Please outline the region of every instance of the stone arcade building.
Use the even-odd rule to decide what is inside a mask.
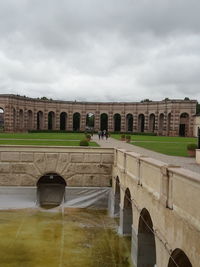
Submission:
[[[194,116],[196,113],[196,100],[170,100],[166,99],[162,101],[124,102],[85,102],[69,101],[47,100],[43,100],[31,98],[8,94],[0,94],[0,101],[1,129],[3,125],[5,132],[17,132],[31,130],[56,130],[79,131],[84,131],[88,125],[96,131],[99,129],[106,129],[110,132],[116,131],[119,132],[153,132],[159,135],[180,136],[193,136]]]

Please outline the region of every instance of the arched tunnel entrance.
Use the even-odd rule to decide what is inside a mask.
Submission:
[[[38,180],[37,185],[37,201],[39,205],[43,207],[50,208],[58,206],[62,203],[64,197],[66,184],[65,180],[62,177],[55,173],[48,173],[43,176]]]

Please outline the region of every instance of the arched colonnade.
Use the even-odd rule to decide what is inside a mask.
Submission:
[[[114,179],[114,195],[113,212],[112,216],[119,217],[119,233],[122,235],[129,236],[131,241],[131,252],[132,260],[136,267],[153,267],[158,266],[157,260],[159,256],[160,250],[158,247],[159,241],[156,235],[156,231],[154,226],[154,222],[150,211],[144,206],[141,210],[134,201],[133,193],[128,187],[126,188],[120,184],[120,179],[117,175]],[[192,267],[191,263],[184,251],[179,248],[175,248],[168,256],[166,267]],[[135,228],[134,224],[138,225]]]
[[[95,130],[104,129],[114,132],[145,132],[156,133],[159,135],[172,135],[174,124],[173,126],[172,113],[151,113],[147,115],[143,113],[135,114],[129,113],[125,114],[117,113],[112,114],[104,112],[99,114],[94,112],[83,113],[79,112],[73,112],[73,113],[62,111],[59,112],[54,110],[45,111],[41,109],[42,110],[35,111],[31,109],[23,110],[25,109],[17,109],[13,108],[12,116],[13,126],[13,131],[40,130],[56,130],[79,131],[84,131],[88,128]],[[190,132],[190,117],[188,113],[184,112],[179,115],[179,136],[189,136]],[[0,106],[0,126],[3,126],[5,122],[4,111]]]

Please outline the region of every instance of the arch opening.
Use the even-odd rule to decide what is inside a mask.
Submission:
[[[19,111],[19,129],[22,131],[24,128],[24,112],[21,108]]]
[[[37,201],[39,205],[46,208],[50,208],[58,206],[63,202],[64,198],[66,183],[64,179],[62,177],[55,173],[48,173],[43,176],[38,180],[37,185]]]
[[[0,131],[3,131],[4,129],[4,109],[0,107]]]
[[[123,215],[123,234],[129,236],[133,235],[132,234],[132,225],[133,221],[132,214],[132,208],[131,197],[130,190],[127,188],[125,192],[124,200]]]
[[[171,257],[169,261],[168,267],[178,267],[176,266],[183,267],[192,267],[192,265],[189,259],[184,252],[180,249],[176,249],[172,252]]]
[[[139,132],[144,132],[145,122],[145,118],[144,114],[140,114],[138,117],[138,128]]]
[[[100,127],[101,131],[106,130],[107,132],[108,128],[108,115],[106,113],[102,113],[100,117]]]
[[[133,115],[131,114],[127,114],[126,119],[126,131],[131,132],[133,131]]]
[[[121,130],[121,115],[117,113],[114,115],[114,131],[116,132],[120,132]]]
[[[147,209],[144,208],[141,212],[140,214],[138,232],[138,249],[137,266],[140,267],[148,266],[149,267],[155,267],[156,265],[156,252],[155,237],[153,231],[153,224],[149,213]]]
[[[48,113],[48,130],[52,130],[55,129],[55,113],[52,111]]]
[[[164,125],[164,115],[162,112],[159,117],[159,135],[163,135]]]
[[[153,133],[155,130],[155,114],[150,114],[149,119],[149,131]]]
[[[37,130],[42,130],[44,125],[43,114],[43,112],[42,111],[38,111],[37,114]]]
[[[115,217],[119,217],[120,211],[120,184],[118,176],[116,179],[115,190],[114,201],[115,199],[114,204],[114,215]]]
[[[77,112],[73,114],[73,130],[75,131],[79,131],[80,129],[80,113]]]
[[[180,116],[179,132],[179,136],[180,136],[184,137],[188,135],[189,127],[189,114],[187,113],[182,113]]]
[[[27,115],[27,129],[30,130],[33,128],[33,112],[30,110],[28,110]]]
[[[95,129],[94,128],[95,122],[95,118],[94,114],[90,112],[90,114],[89,112],[86,116],[86,129],[91,130]]]
[[[62,112],[60,115],[60,130],[66,130],[67,128],[67,113],[66,112]]]

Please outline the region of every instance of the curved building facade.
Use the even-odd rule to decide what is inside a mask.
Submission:
[[[78,131],[84,131],[88,128],[92,128],[96,131],[100,129],[102,130],[106,129],[110,132],[153,132],[159,135],[180,136],[193,136],[194,116],[196,113],[197,100],[171,100],[140,102],[85,102],[69,101],[47,100],[43,100],[13,95],[4,95],[0,94],[0,128],[7,132],[24,132],[30,130],[55,130]]]

